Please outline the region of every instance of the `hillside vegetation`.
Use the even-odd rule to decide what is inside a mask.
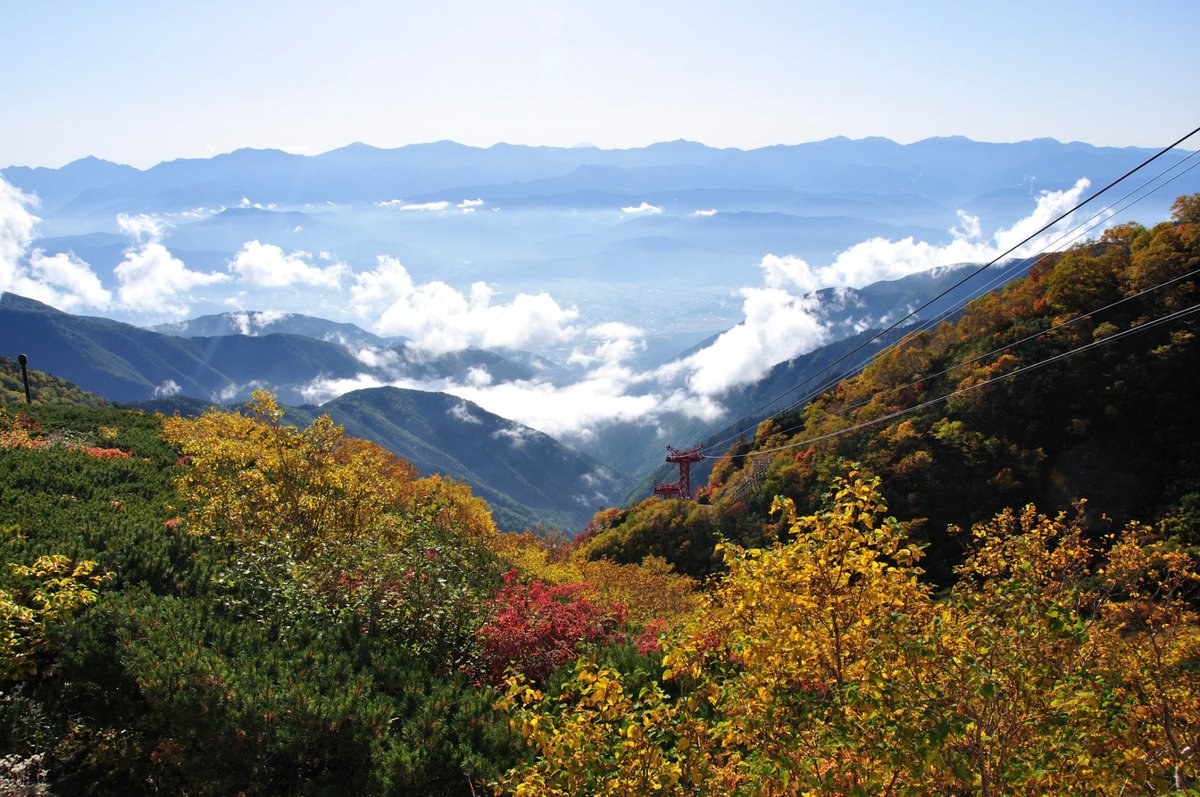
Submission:
[[[326,416],[294,427],[269,393],[257,393],[241,414],[212,410],[192,419],[52,402],[0,410],[0,794],[698,795],[1173,794],[1200,787],[1200,578],[1197,557],[1196,409],[1186,400],[1197,366],[1192,315],[1200,238],[1200,197],[1183,197],[1173,222],[1148,230],[1129,225],[1036,266],[1027,279],[973,303],[957,322],[925,332],[792,415],[775,418],[718,463],[700,502],[653,501],[600,513],[579,542],[498,533],[487,505],[460,483],[426,476],[378,445],[349,437]],[[1093,489],[1092,502],[1056,510]]]
[[[657,559],[634,567],[554,560],[533,537],[500,536],[485,504],[461,484],[435,477],[419,478],[411,465],[373,444],[347,437],[324,417],[301,429],[286,425],[272,397],[262,393],[244,414],[214,411],[190,420],[123,410],[41,403],[0,413],[0,693],[0,792],[25,794],[238,793],[466,794],[517,761],[518,740],[494,708],[496,689],[509,666],[543,676],[578,655],[577,645],[599,646],[641,661],[634,643],[681,619],[692,601],[692,586]]]
[[[41,403],[60,403],[101,407],[110,403],[101,397],[82,390],[70,381],[54,376],[33,368],[28,368],[30,387],[30,398]],[[15,359],[0,356],[0,404],[7,405],[24,404],[26,400],[20,363]]]
[[[1170,533],[1190,538],[1200,519],[1200,404],[1195,399],[1200,362],[1196,309],[1200,260],[1200,194],[1177,199],[1173,220],[1148,229],[1132,223],[1109,229],[1100,240],[1040,260],[1025,277],[971,302],[956,321],[914,333],[851,379],[759,425],[752,440],[738,439],[715,465],[699,504],[650,501],[596,516],[597,531],[587,543],[594,555],[634,561],[646,552],[662,553],[679,568],[700,576],[719,567],[710,552],[719,532],[748,544],[759,544],[776,495],[791,498],[802,514],[820,509],[830,480],[852,463],[883,480],[891,509],[928,548],[927,569],[944,584],[963,552],[948,526],[968,527],[1010,507],[1033,503],[1050,511],[1069,509],[1077,499],[1088,499],[1089,518],[1098,528],[1105,514],[1115,526],[1134,518],[1161,523]]]

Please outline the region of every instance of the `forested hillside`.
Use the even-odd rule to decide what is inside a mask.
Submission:
[[[718,561],[708,554],[719,533],[756,545],[776,495],[787,496],[805,513],[819,509],[831,477],[853,463],[883,479],[889,507],[928,548],[926,567],[941,583],[949,579],[963,549],[946,530],[951,524],[967,527],[1007,508],[1032,502],[1049,511],[1068,510],[1077,499],[1088,500],[1088,518],[1099,528],[1103,514],[1116,526],[1132,518],[1165,523],[1172,533],[1190,535],[1200,519],[1200,408],[1195,396],[1200,372],[1200,341],[1197,337],[1197,271],[1200,267],[1200,195],[1179,198],[1173,220],[1148,229],[1130,223],[1107,230],[1099,241],[1041,259],[1024,278],[971,302],[958,320],[911,334],[855,377],[761,424],[751,440],[737,440],[716,466],[698,504],[650,501],[596,517],[601,530],[587,543],[596,555],[635,559],[647,551],[662,552],[690,573],[710,572]]]

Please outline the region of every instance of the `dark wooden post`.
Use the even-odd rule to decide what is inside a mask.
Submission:
[[[18,355],[18,361],[21,367],[25,396],[27,405],[31,405],[31,397],[29,380],[27,367],[28,359],[24,352]]]

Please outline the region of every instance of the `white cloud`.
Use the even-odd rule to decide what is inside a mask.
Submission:
[[[828,341],[828,331],[820,317],[820,303],[815,297],[793,296],[780,288],[742,288],[744,321],[718,337],[710,346],[661,371],[663,377],[682,371],[691,390],[702,396],[716,396],[734,386],[757,380],[766,374],[773,365],[815,348]]]
[[[715,209],[699,209],[694,211],[692,215],[698,217],[709,217],[714,216],[719,212]]]
[[[481,370],[458,380],[417,381],[397,378],[390,385],[450,393],[518,423],[561,439],[589,440],[603,427],[617,423],[638,424],[650,435],[662,432],[655,420],[664,413],[677,413],[712,421],[723,417],[722,395],[731,388],[760,378],[772,367],[829,341],[831,334],[824,319],[832,307],[845,308],[847,293],[835,290],[832,306],[822,307],[811,293],[817,289],[854,287],[931,268],[965,262],[987,262],[1075,203],[1087,183],[1082,181],[1068,191],[1043,194],[1030,218],[986,238],[979,219],[961,213],[950,243],[939,247],[924,242],[871,239],[843,251],[827,265],[815,267],[796,257],[768,255],[762,259],[762,284],[741,289],[743,320],[704,349],[688,357],[647,372],[634,371],[629,364],[645,345],[644,331],[623,322],[599,324],[582,331],[570,325],[577,319],[573,310],[564,310],[548,294],[525,298],[543,309],[547,339],[576,344],[568,362],[587,370],[574,384],[556,385],[541,379],[495,383]],[[479,282],[465,294],[441,282],[418,284],[397,260],[381,256],[374,270],[357,275],[351,290],[352,303],[363,315],[379,319],[380,331],[410,335],[424,351],[449,351],[467,345],[495,345],[488,326],[515,325],[506,335],[508,340],[529,338],[530,321],[517,298],[506,304],[496,304],[492,288]],[[304,390],[308,400],[321,401],[354,389],[389,384],[378,376],[361,374],[352,379],[318,379]],[[529,433],[515,427],[500,434],[518,443]],[[1049,238],[1043,236],[1016,254],[1030,254]]]
[[[100,280],[87,263],[72,253],[60,253],[48,256],[40,249],[29,250],[39,219],[29,210],[37,204],[36,197],[25,194],[0,177],[0,291],[10,291],[67,311],[82,307],[107,308],[111,302],[111,293],[102,287]]]
[[[178,214],[189,219],[199,219],[206,218],[221,212],[226,209],[223,205],[221,207],[213,209],[205,207],[197,207]]]
[[[422,203],[404,204],[399,205],[401,210],[410,211],[441,211],[446,210],[450,205],[450,201],[435,201]]]
[[[352,355],[366,367],[397,371],[403,364],[402,358],[394,351],[389,349],[384,349],[368,346],[361,347],[349,347]]]
[[[502,428],[492,434],[492,438],[497,440],[506,439],[515,447],[520,448],[528,441],[537,437],[538,433],[536,430],[522,425],[512,424],[512,425]]]
[[[100,280],[87,263],[72,253],[61,253],[47,257],[40,249],[34,249],[29,258],[29,269],[32,279],[24,284],[26,288],[44,286],[46,290],[41,297],[30,296],[67,311],[83,306],[102,309],[110,306],[112,298],[111,292],[102,287]]]
[[[547,293],[519,294],[508,303],[493,303],[494,290],[484,282],[476,282],[467,295],[440,281],[416,284],[402,264],[394,258],[380,255],[376,270],[356,274],[350,300],[361,317],[374,318],[377,332],[388,335],[404,335],[413,339],[416,348],[435,354],[461,350],[471,346],[490,348],[516,348],[557,343],[571,338],[577,330],[569,324],[579,315],[575,309],[562,307]]]
[[[247,396],[255,390],[268,388],[271,386],[267,382],[260,380],[252,380],[243,385],[239,385],[235,383],[229,383],[225,388],[210,395],[212,400],[221,403],[228,403],[233,401],[240,396]]]
[[[593,369],[593,374],[617,374],[629,359],[646,349],[645,335],[642,329],[620,322],[609,322],[589,328],[586,333],[588,338],[597,342],[589,353],[582,348],[576,348],[568,359],[568,364],[577,364]]]
[[[318,377],[309,384],[298,389],[304,400],[318,405],[337,397],[356,390],[381,387],[390,384],[399,387],[405,387],[420,388],[416,383],[390,382],[384,382],[375,376],[363,373],[351,378]]]
[[[456,207],[465,211],[466,212],[470,212],[484,204],[484,200],[480,198],[474,199],[465,199],[458,203]]]
[[[25,194],[15,187],[11,185],[0,176],[0,289],[6,290],[16,276],[19,262],[24,256],[33,237],[33,231],[39,219],[28,210],[37,204],[36,197]]]
[[[462,422],[479,425],[483,423],[481,419],[472,414],[469,406],[464,400],[451,407],[448,413],[450,416]]]
[[[793,287],[805,293],[828,287],[861,287],[882,280],[890,280],[940,267],[964,263],[985,263],[994,259],[1076,204],[1091,182],[1082,178],[1071,189],[1041,193],[1034,212],[1009,228],[997,231],[990,240],[983,239],[980,220],[960,211],[961,226],[950,230],[954,240],[942,246],[916,241],[911,236],[896,242],[877,237],[859,243],[838,254],[833,263],[815,268],[802,259],[792,256],[765,255],[761,263],[768,287],[779,288]],[[1031,255],[1059,236],[1053,231],[1038,236],[1013,253],[1013,257]]]
[[[120,230],[138,242],[157,242],[161,240],[165,231],[166,223],[162,218],[154,215],[144,214],[129,215],[121,213],[117,215],[116,220]]]
[[[182,389],[178,383],[171,379],[167,379],[153,389],[153,398],[163,398],[175,396],[181,393]]]
[[[265,328],[291,315],[280,311],[270,311],[248,312],[242,311],[229,314],[230,323],[243,335],[252,336],[260,334]]]
[[[123,214],[117,214],[116,221],[119,229],[134,239],[136,246],[126,250],[124,260],[112,269],[118,283],[118,300],[123,307],[142,313],[166,314],[177,317],[185,315],[188,311],[189,292],[192,288],[226,282],[230,276],[219,273],[208,273],[189,270],[183,262],[171,254],[161,241],[168,224],[160,217],[147,214]]]
[[[534,428],[559,439],[591,439],[601,427],[618,422],[640,422],[662,409],[661,397],[654,394],[634,395],[630,393],[631,380],[589,376],[573,384],[559,387],[539,380],[506,382],[482,388],[464,385],[443,386],[445,391],[473,402],[496,414]]]
[[[181,316],[188,313],[188,293],[192,288],[221,283],[231,279],[227,274],[191,271],[161,243],[149,242],[125,251],[125,259],[112,270],[118,281],[118,296],[122,305],[136,311]]]
[[[656,206],[643,201],[639,206],[622,207],[622,213],[631,215],[638,214],[661,214],[664,209],[660,206]]]
[[[467,384],[476,387],[485,387],[493,383],[493,377],[485,366],[480,365],[469,368],[466,375]]]
[[[253,240],[244,243],[242,248],[228,264],[229,270],[245,281],[260,287],[283,287],[295,284],[302,284],[335,288],[340,287],[341,279],[349,272],[345,264],[339,263],[323,268],[311,264],[309,254],[300,250],[287,254],[278,246]]]

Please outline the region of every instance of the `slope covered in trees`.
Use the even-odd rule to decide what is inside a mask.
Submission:
[[[713,506],[665,506],[653,500],[597,518],[602,529],[588,543],[598,555],[635,560],[644,550],[689,550],[673,561],[694,574],[717,566],[715,558],[693,558],[709,547],[718,528],[739,541],[754,543],[776,495],[792,498],[802,513],[817,509],[831,477],[852,462],[883,479],[892,511],[930,546],[926,566],[939,581],[947,581],[962,549],[946,531],[949,525],[968,527],[1007,507],[1033,502],[1051,512],[1070,507],[1076,499],[1088,499],[1091,520],[1106,514],[1118,525],[1134,517],[1165,524],[1172,533],[1187,535],[1200,519],[1200,404],[1195,399],[1200,362],[1196,309],[1200,263],[1200,194],[1178,198],[1173,219],[1149,229],[1130,223],[1107,230],[1099,241],[1041,259],[1024,278],[973,301],[956,321],[914,333],[852,378],[759,426],[753,440],[739,440],[715,466],[702,500]]]

